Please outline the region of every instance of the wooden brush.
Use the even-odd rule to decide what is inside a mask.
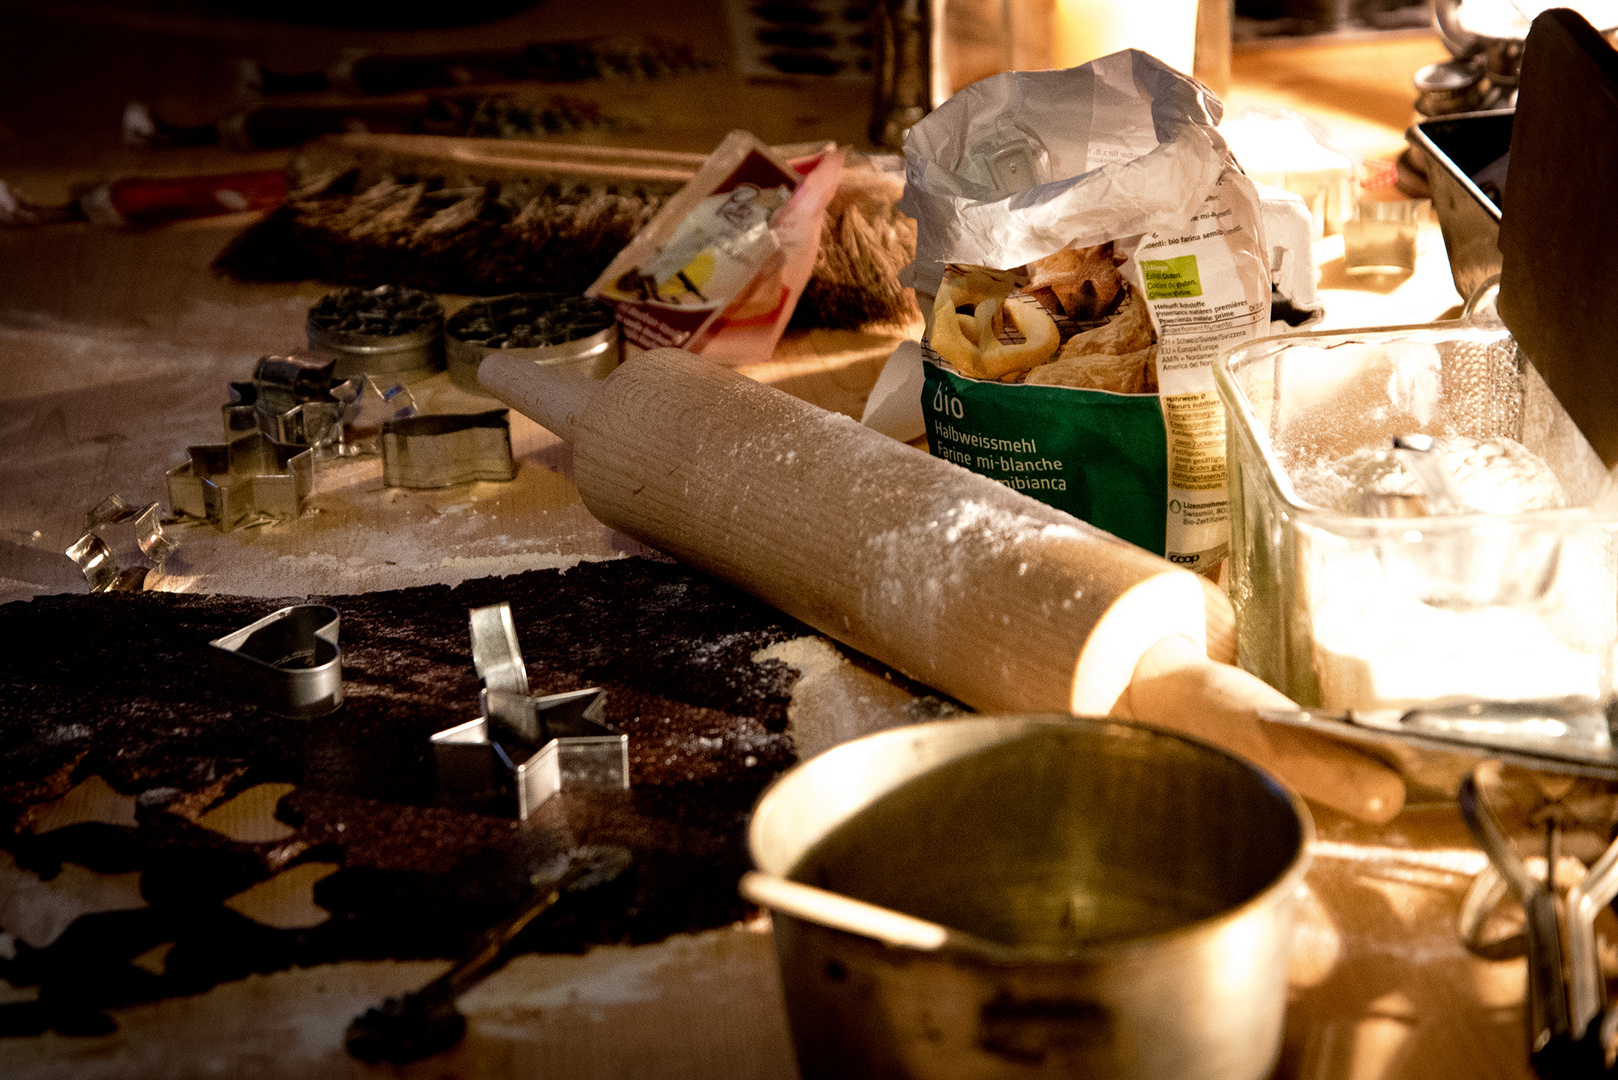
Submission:
[[[246,281],[318,280],[365,286],[388,283],[439,292],[490,295],[523,291],[581,292],[701,165],[705,156],[668,151],[416,135],[351,134],[321,138],[305,147],[290,165],[287,201],[234,240],[214,264],[219,272]],[[827,211],[817,263],[791,323],[793,328],[852,329],[874,325],[908,325],[920,318],[912,294],[897,284],[897,272],[914,257],[915,224],[895,210],[903,179],[858,160],[851,165]],[[776,147],[787,158],[813,153],[818,144]]]

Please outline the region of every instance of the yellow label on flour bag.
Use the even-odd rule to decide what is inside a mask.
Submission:
[[[1202,296],[1202,290],[1194,254],[1163,260],[1142,260],[1140,265],[1144,279],[1148,300],[1172,299]]]

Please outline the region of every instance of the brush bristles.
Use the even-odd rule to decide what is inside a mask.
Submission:
[[[581,293],[652,218],[668,196],[663,193],[552,180],[449,187],[439,181],[385,178],[358,189],[359,171],[309,178],[281,207],[237,237],[215,262],[217,272],[248,282],[312,280],[369,287],[383,282],[436,292],[490,296],[518,292]],[[898,286],[897,272],[914,257],[915,227],[880,190],[855,187],[840,191],[828,208],[815,267],[790,324],[793,328],[854,329],[871,325],[904,325],[920,318],[911,292]]]
[[[553,190],[512,201],[511,192],[489,187],[434,189],[426,182],[383,180],[355,194],[334,186],[315,193],[297,192],[285,205],[238,237],[215,262],[219,272],[247,281],[319,280],[357,286],[385,282],[431,291],[483,295],[530,291],[582,292],[609,261],[647,223],[661,204],[662,198],[589,189]]]
[[[813,272],[789,324],[794,329],[855,329],[871,325],[906,325],[921,318],[912,291],[901,287],[897,275],[914,256],[916,229],[914,221],[898,212],[893,202],[872,191],[857,188],[840,190],[828,206]]]

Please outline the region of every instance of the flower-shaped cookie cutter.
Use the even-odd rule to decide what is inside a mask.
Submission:
[[[64,552],[82,569],[92,593],[116,591],[137,591],[142,588],[149,573],[159,569],[178,544],[165,534],[155,501],[142,509],[127,506],[117,494],[112,494],[86,513],[85,533]]]

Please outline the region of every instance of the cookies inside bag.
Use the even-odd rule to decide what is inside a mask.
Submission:
[[[1082,388],[1129,394],[1157,392],[1156,337],[1145,300],[1119,270],[1124,261],[1110,242],[1094,246],[1066,248],[1021,267],[1002,271],[948,264],[936,296],[929,344],[935,353],[959,374],[976,379]]]

